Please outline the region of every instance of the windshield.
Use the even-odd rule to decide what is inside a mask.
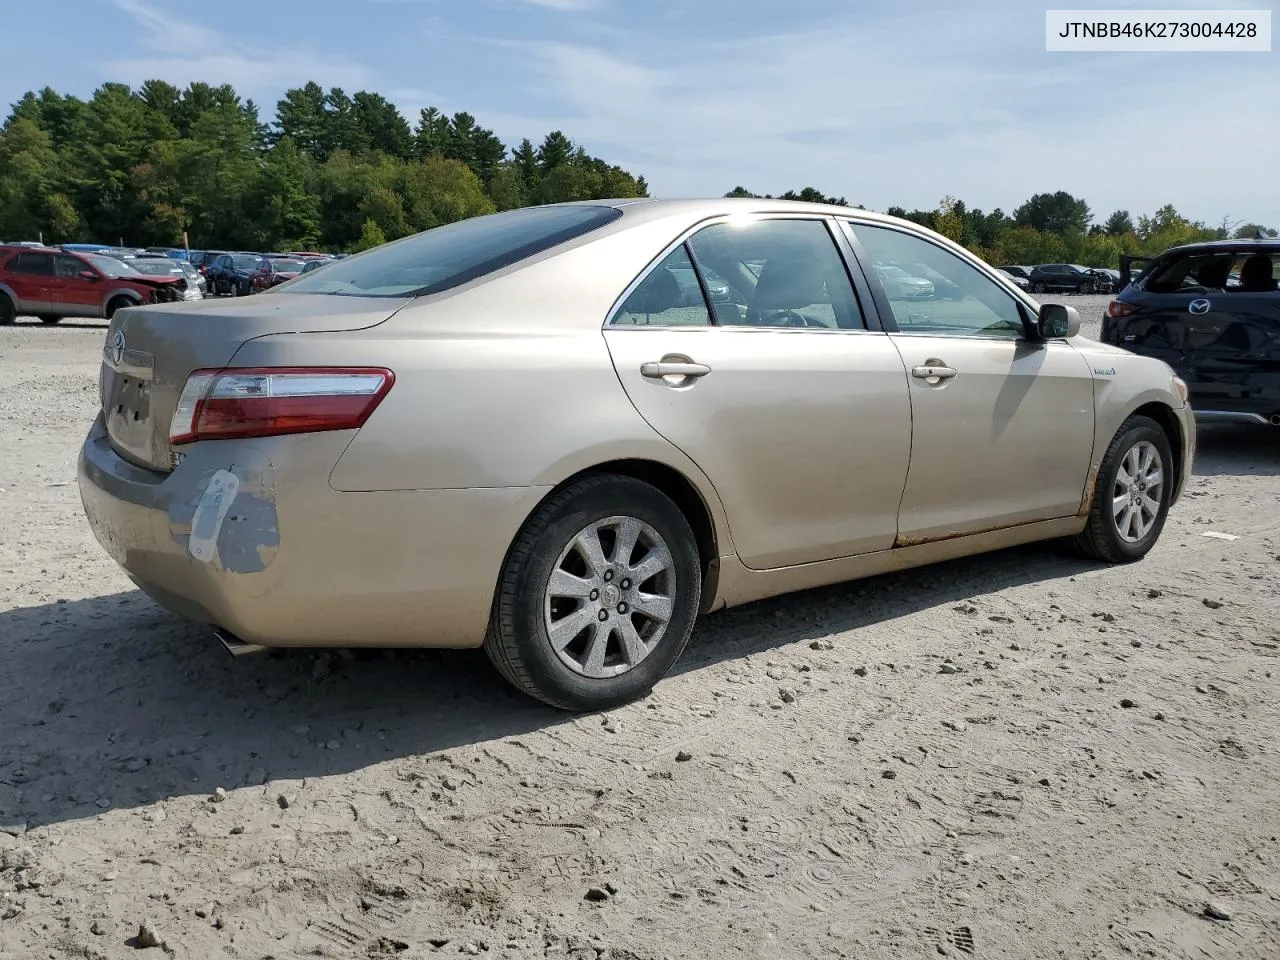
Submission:
[[[326,269],[308,272],[289,284],[287,292],[388,297],[419,296],[447,290],[579,237],[622,216],[621,211],[608,207],[586,204],[525,208],[468,219],[432,229],[328,265]]]
[[[179,275],[184,271],[173,261],[159,260],[137,259],[130,265],[139,272],[151,275]]]
[[[272,269],[276,272],[300,272],[304,266],[304,262],[296,259],[274,259],[270,261]]]
[[[108,277],[115,278],[133,275],[139,273],[131,265],[111,257],[98,255],[85,255],[85,259],[91,263],[100,271]]]
[[[258,269],[262,264],[262,258],[251,256],[232,256],[232,262],[234,269],[241,271],[253,271]]]

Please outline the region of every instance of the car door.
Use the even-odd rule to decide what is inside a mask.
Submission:
[[[1030,310],[983,267],[922,235],[887,225],[850,221],[846,224],[859,257],[875,261],[920,260],[947,277],[963,294],[958,300],[895,301],[881,288],[875,290],[887,327],[909,373],[912,419],[912,455],[899,516],[899,545],[925,542],[1076,514],[1081,506],[1092,457],[1094,433],[1094,384],[1091,367],[1066,339],[1043,342],[1035,339]]]
[[[46,314],[50,308],[50,287],[53,270],[52,254],[44,252],[24,252],[11,259],[8,270],[8,280],[17,299],[16,307],[18,314]]]
[[[906,374],[897,351],[884,332],[868,325],[863,311],[870,293],[861,276],[852,284],[833,225],[823,218],[758,217],[703,224],[667,253],[629,290],[606,323],[604,335],[621,383],[638,411],[654,429],[693,460],[710,479],[720,497],[740,560],[751,569],[767,569],[890,549],[896,537],[898,508],[910,454],[910,412]],[[701,288],[693,298],[678,277],[694,270]],[[712,271],[725,290],[709,304],[705,294]]]
[[[94,317],[100,316],[103,308],[102,297],[104,290],[101,274],[87,263],[76,257],[65,254],[56,254],[54,258],[54,275],[50,298],[52,312],[60,316]],[[97,279],[89,281],[85,274],[91,274]]]

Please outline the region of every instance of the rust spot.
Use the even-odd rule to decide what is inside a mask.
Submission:
[[[988,527],[967,531],[954,531],[927,537],[913,537],[900,535],[895,539],[894,548],[914,546],[946,541],[958,538],[982,535],[986,533],[1009,529],[1007,526],[997,524]]]
[[[1096,490],[1096,486],[1100,469],[1100,462],[1091,466],[1086,481],[1084,495],[1080,509],[1077,515],[1079,517],[1087,517],[1091,510]]]

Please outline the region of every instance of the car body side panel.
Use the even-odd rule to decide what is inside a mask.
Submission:
[[[899,519],[901,545],[1075,515],[1084,492],[1095,435],[1093,380],[1085,359],[1065,340],[1043,343],[999,338],[928,336],[900,333],[892,335],[909,368],[939,363],[957,370],[954,378],[933,383],[911,376],[914,447]]]
[[[670,327],[608,327],[605,333],[618,375],[633,403],[652,427],[696,461],[721,494],[739,556],[749,568],[764,569],[871,552],[891,546],[897,533],[897,513],[911,451],[911,411],[902,359],[885,334],[865,331],[764,328]],[[681,355],[711,367],[710,373],[685,386],[643,377],[641,364]]]

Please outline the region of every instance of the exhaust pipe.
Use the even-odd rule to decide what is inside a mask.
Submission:
[[[271,648],[260,645],[248,643],[243,641],[221,628],[214,628],[215,636],[229,653],[234,657],[240,657],[252,654],[259,654],[267,651]]]
[[[1271,425],[1276,426],[1280,426],[1280,413],[1275,413],[1270,416],[1269,421]]]

